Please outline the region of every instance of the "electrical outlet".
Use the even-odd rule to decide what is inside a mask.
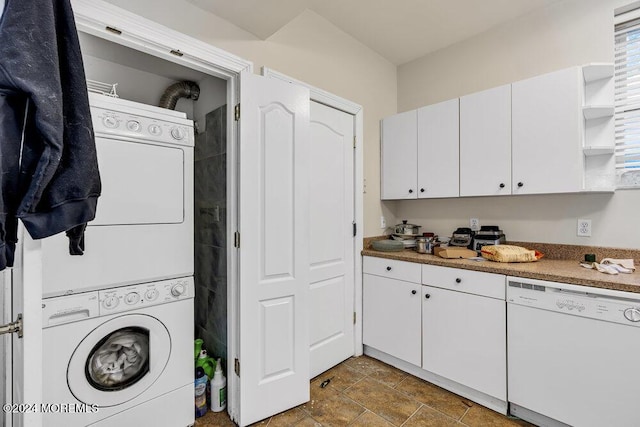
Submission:
[[[381,216],[380,219],[380,228],[382,229],[386,229],[387,225],[386,224],[386,220],[384,216]]]
[[[470,218],[469,225],[470,223],[470,227],[473,231],[477,231],[480,230],[480,226],[479,219],[477,218]]]
[[[590,237],[592,232],[592,227],[591,220],[589,219],[578,219],[577,222],[577,236],[586,237]]]

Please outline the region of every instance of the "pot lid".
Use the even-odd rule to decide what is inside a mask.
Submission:
[[[417,228],[421,228],[421,226],[415,224],[411,224],[407,223],[409,221],[407,220],[402,220],[402,223],[400,224],[396,224],[395,228],[396,227],[404,227]]]

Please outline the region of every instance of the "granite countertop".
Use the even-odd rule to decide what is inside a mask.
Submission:
[[[579,259],[553,259],[543,258],[535,262],[523,263],[502,263],[485,260],[481,261],[476,261],[464,259],[446,259],[433,255],[421,254],[409,249],[398,252],[384,252],[371,249],[369,244],[365,244],[362,255],[426,264],[457,268],[536,279],[596,287],[629,292],[640,293],[640,272],[638,268],[634,273],[613,275],[602,273],[592,269],[587,269],[579,265]]]

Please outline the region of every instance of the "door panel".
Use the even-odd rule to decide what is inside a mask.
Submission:
[[[498,195],[511,193],[511,85],[505,85],[461,97],[460,106],[460,196]]]
[[[42,393],[43,382],[40,370],[33,368],[43,366],[42,338],[42,260],[41,241],[33,241],[20,224],[18,234],[19,242],[16,249],[16,258],[12,273],[12,304],[13,312],[11,317],[14,321],[19,314],[23,314],[23,337],[19,339],[18,334],[12,334],[12,379],[13,383],[11,400],[13,404],[35,404],[43,402]],[[13,414],[13,427],[42,427],[42,414],[38,411],[26,411]]]
[[[417,160],[416,156],[417,150],[417,109],[384,118],[381,123],[381,200],[406,199],[417,199]]]
[[[241,117],[239,121],[239,231],[243,237],[239,253],[239,320],[240,412],[239,423],[244,426],[303,403],[309,400],[309,348],[307,314],[309,263],[308,157],[309,153],[309,93],[307,89],[242,72],[240,80]]]
[[[310,322],[309,326],[311,367],[310,377],[314,377],[346,359],[354,354],[353,328],[354,290],[354,244],[352,226],[354,218],[354,151],[353,147],[354,119],[351,115],[312,101],[310,128],[311,133],[309,189],[310,219],[310,279],[309,304]]]

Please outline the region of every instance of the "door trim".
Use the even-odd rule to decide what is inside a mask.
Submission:
[[[363,176],[363,110],[362,106],[346,99],[266,67],[262,67],[261,72],[263,76],[280,80],[308,88],[310,92],[310,100],[317,102],[350,114],[354,116],[354,134],[355,138],[354,167],[354,219],[357,225],[354,243],[354,278],[355,282],[354,299],[354,310],[356,318],[354,329],[354,342],[355,356],[363,355],[362,324],[362,260],[361,253],[363,249],[363,231],[364,227],[363,216],[363,193],[364,189]]]

